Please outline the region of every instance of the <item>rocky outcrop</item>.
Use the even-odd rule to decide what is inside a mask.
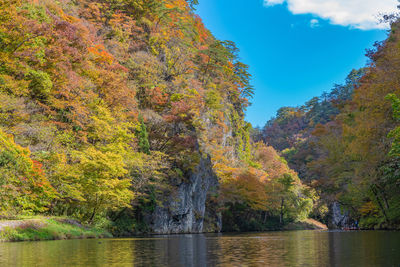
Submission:
[[[201,159],[199,164],[194,172],[190,174],[187,180],[183,180],[176,186],[176,190],[163,201],[161,205],[157,206],[154,211],[148,219],[151,231],[157,234],[192,233],[213,232],[219,232],[221,229],[221,216],[213,204],[213,200],[218,192],[218,177],[213,173],[211,159],[209,157]]]
[[[350,217],[348,212],[342,210],[340,204],[337,202],[333,202],[330,207],[329,225],[328,223],[329,230],[330,229],[339,229],[350,228],[354,227],[354,224]]]

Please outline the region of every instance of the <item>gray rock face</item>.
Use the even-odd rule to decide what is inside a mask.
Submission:
[[[216,211],[216,207],[212,205],[212,197],[217,193],[218,183],[218,178],[213,172],[210,158],[202,158],[194,173],[191,174],[186,181],[181,181],[177,186],[173,193],[164,200],[162,205],[157,206],[150,219],[150,227],[153,233],[160,234],[189,233],[218,232],[221,230],[221,215]]]
[[[331,216],[330,217],[329,228],[334,229],[340,229],[350,227],[352,226],[348,213],[349,212],[342,212],[340,205],[338,202],[333,202],[330,209]]]

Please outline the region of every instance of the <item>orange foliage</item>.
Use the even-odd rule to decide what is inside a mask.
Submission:
[[[95,59],[94,58],[95,62],[102,64],[100,63],[103,63],[112,64],[114,59],[113,60],[113,56],[105,50],[104,45],[98,44],[96,45],[94,45],[88,48],[89,53],[93,54]]]

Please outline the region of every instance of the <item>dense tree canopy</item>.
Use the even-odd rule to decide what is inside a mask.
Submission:
[[[171,181],[187,179],[203,157],[211,157],[212,165],[221,185],[217,206],[220,211],[241,212],[239,206],[243,205],[254,220],[280,217],[282,221],[304,217],[308,209],[308,203],[303,191],[307,190],[272,147],[252,143],[249,132],[252,126],[243,119],[253,93],[248,66],[239,60],[239,51],[233,42],[217,40],[204,26],[200,18],[192,13],[198,1],[172,0],[81,0],[45,1],[0,0],[0,167],[2,171],[0,183],[1,197],[0,216],[27,213],[41,213],[72,216],[90,224],[115,219],[127,210],[135,224],[139,226],[143,211],[151,212],[163,196],[173,194],[176,189]]]

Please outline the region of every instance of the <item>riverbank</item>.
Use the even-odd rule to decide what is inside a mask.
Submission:
[[[99,238],[112,237],[112,235],[106,231],[102,229],[88,227],[81,224],[78,221],[66,218],[58,217],[33,217],[29,218],[20,218],[13,220],[0,220],[0,241],[28,241],[51,240],[74,239]]]
[[[21,241],[59,240],[72,239],[107,238],[112,238],[112,234],[103,229],[85,226],[73,219],[61,217],[46,217],[36,216],[34,217],[26,217],[10,220],[0,220],[0,241],[6,242]],[[283,231],[298,230],[327,230],[328,228],[324,224],[312,219],[308,219],[304,221],[290,223],[282,228]]]

